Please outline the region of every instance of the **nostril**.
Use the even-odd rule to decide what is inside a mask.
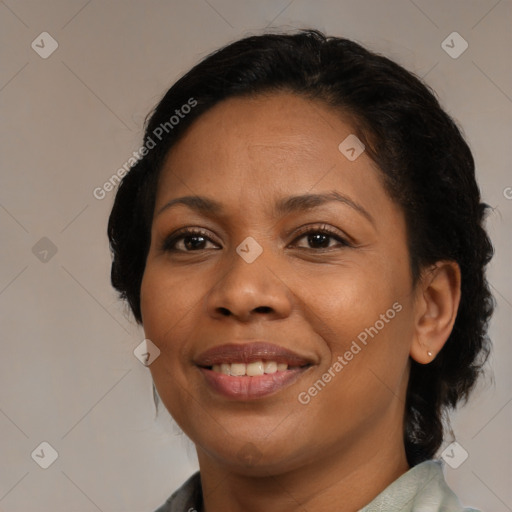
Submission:
[[[274,310],[270,307],[266,306],[259,306],[261,307],[254,308],[253,312],[260,313],[270,313]],[[219,307],[218,309],[217,307],[217,311],[224,316],[231,316],[233,313],[227,308],[223,307]]]
[[[272,308],[267,306],[263,306],[256,308],[255,311],[262,313],[267,313],[272,311]]]

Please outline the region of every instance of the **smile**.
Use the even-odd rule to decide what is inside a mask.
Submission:
[[[250,400],[262,398],[280,391],[291,385],[314,363],[311,359],[281,347],[263,342],[252,342],[244,344],[231,344],[214,347],[201,354],[195,361],[205,379],[206,384],[214,393],[233,400]]]
[[[248,364],[242,363],[230,363],[214,364],[211,368],[214,372],[221,373],[225,375],[238,376],[250,376],[248,377],[260,376],[266,374],[274,374],[279,371],[285,371],[289,368],[287,363],[278,363],[275,361],[264,361],[260,360]]]

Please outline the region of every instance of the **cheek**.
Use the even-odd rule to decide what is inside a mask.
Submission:
[[[333,272],[309,279],[301,278],[300,282],[295,283],[295,288],[298,292],[297,296],[302,304],[302,313],[307,317],[309,322],[326,340],[344,342],[349,337],[354,337],[380,319],[380,315],[385,314],[392,307],[395,302],[400,302],[403,293],[380,269],[376,272],[368,267],[364,268],[349,267],[351,268],[335,268]],[[394,316],[395,311],[391,310],[388,316]]]
[[[183,283],[176,282],[176,278],[155,264],[148,264],[145,271],[141,285],[141,308],[143,325],[146,337],[152,340],[163,353],[179,347],[172,341],[179,338],[179,333],[186,322],[193,305],[198,300],[193,291],[197,289],[193,286],[187,286]]]
[[[408,360],[409,349],[413,334],[410,285],[406,266],[398,265],[390,259],[383,258],[373,264],[359,267],[338,268],[329,276],[325,276],[320,279],[302,280],[301,285],[304,313],[310,326],[324,341],[324,352],[322,372],[330,372],[325,377],[336,382],[325,394],[324,399],[350,407],[356,407],[362,398],[369,406],[376,403],[373,399],[401,386]]]
[[[187,289],[176,285],[175,280],[165,270],[154,264],[149,263],[146,268],[141,285],[141,310],[145,337],[151,340],[160,350],[160,355],[149,367],[151,374],[159,395],[166,408],[179,423],[181,422],[180,411],[184,410],[183,406],[186,402],[187,396],[184,392],[186,380],[181,356],[186,344],[179,341],[186,339],[188,313],[192,310],[190,304],[186,297]]]
[[[405,391],[408,378],[409,345],[412,334],[408,305],[395,301],[370,311],[355,305],[352,311],[339,312],[339,321],[335,325],[338,335],[336,342],[329,344],[330,358],[303,390],[302,400],[310,400],[307,418],[313,422],[327,425],[325,435],[336,437],[340,430],[356,428],[379,421],[390,410],[400,409],[405,399]],[[333,421],[333,411],[337,411],[341,421]]]
[[[169,305],[165,296],[165,289],[159,282],[156,275],[152,270],[151,266],[146,266],[141,285],[141,310],[143,326],[146,336],[155,342],[164,320]]]

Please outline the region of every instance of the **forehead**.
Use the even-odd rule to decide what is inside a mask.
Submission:
[[[165,201],[181,195],[213,195],[222,201],[236,198],[239,204],[243,199],[253,203],[286,194],[338,189],[350,195],[357,195],[364,189],[370,197],[384,194],[377,167],[364,152],[354,160],[350,160],[340,149],[340,143],[355,135],[353,127],[343,114],[319,101],[307,99],[292,93],[281,92],[253,97],[230,98],[216,105],[196,119],[177,144],[171,149],[162,170],[157,196],[156,209]]]
[[[188,130],[186,134],[170,152],[171,161],[176,153],[193,152],[199,156],[206,156],[208,152],[212,153],[223,162],[232,162],[234,158],[243,156],[250,159],[271,154],[275,158],[289,160],[307,158],[319,159],[331,143],[335,144],[336,140],[345,132],[350,133],[352,128],[338,116],[330,115],[322,103],[309,100],[291,93],[282,92],[269,95],[261,95],[253,97],[237,97],[224,100],[199,117]],[[334,117],[338,123],[333,126],[333,120],[327,117]]]

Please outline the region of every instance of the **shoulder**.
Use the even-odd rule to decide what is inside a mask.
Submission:
[[[419,464],[408,471],[391,484],[369,504],[359,512],[395,511],[410,512],[480,512],[472,508],[465,508],[447,484],[444,477],[442,462],[431,460]]]
[[[155,510],[155,512],[199,512],[202,508],[202,494],[200,477],[200,473],[196,472],[177,490],[170,496],[162,506]]]

